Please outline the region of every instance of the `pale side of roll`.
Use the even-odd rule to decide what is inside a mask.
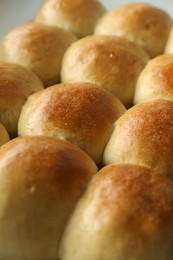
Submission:
[[[30,96],[28,100],[23,107],[20,117],[18,127],[18,135],[45,135],[52,136],[63,139],[73,143],[90,155],[97,164],[101,164],[103,152],[112,132],[114,123],[126,110],[122,103],[109,92],[100,88],[93,84],[81,82],[82,83],[64,83],[55,85],[38,92]]]
[[[173,25],[170,31],[169,35],[165,48],[164,52],[167,53],[173,53]]]
[[[0,46],[0,60],[16,63],[28,68],[37,74],[43,82],[45,87],[53,84],[60,82],[60,71],[62,58],[66,50],[76,39],[75,35],[71,32],[58,27],[45,25],[37,23],[31,22],[14,28],[4,37]]]
[[[98,260],[102,259],[107,260],[172,260],[173,258],[173,198],[173,185],[172,181],[147,167],[131,165],[116,164],[102,168],[89,184],[87,190],[78,203],[72,216],[66,228],[60,244],[59,257],[60,260]]]
[[[91,82],[96,84],[102,88],[109,90],[112,94],[116,96],[123,102],[126,107],[130,107],[132,104],[133,97],[137,79],[140,73],[148,61],[150,56],[146,53],[143,49],[128,41],[124,39],[114,36],[92,35],[83,38],[77,41],[68,48],[64,55],[62,63],[61,76],[61,82],[69,82],[84,81]]]
[[[139,104],[134,106],[121,116],[116,122],[114,130],[105,149],[103,157],[104,164],[119,163],[125,163],[136,164],[150,167],[151,168],[164,175],[168,176],[173,179],[173,109],[173,101],[160,99]]]
[[[131,41],[144,48],[148,52],[151,57],[157,56],[163,53],[169,36],[170,31],[173,25],[172,19],[170,15],[166,11],[155,6],[147,3],[128,3],[122,5],[119,7],[106,13],[98,22],[95,29],[95,34],[108,35],[116,35],[127,39]]]
[[[35,21],[41,23],[57,26],[72,31],[76,36],[80,38],[93,33],[97,22],[100,18],[107,11],[101,2],[96,0],[46,0],[43,4],[36,16]]]
[[[6,129],[3,125],[3,124],[0,123],[0,146],[8,142],[9,140],[10,142],[10,138],[8,133]]]
[[[0,242],[0,259],[19,259],[23,260],[25,259],[40,260],[57,259],[58,250],[60,238],[66,224],[77,202],[83,193],[89,181],[97,171],[97,167],[90,157],[88,156],[77,147],[65,141],[50,137],[39,136],[35,137],[18,137],[12,140],[0,147]]]
[[[17,133],[17,126],[20,113],[23,105],[27,99],[29,95],[33,94],[33,93],[43,89],[43,85],[40,79],[31,71],[19,65],[5,62],[0,62],[0,121],[4,126],[9,134],[11,138],[16,137]]]
[[[159,99],[164,99],[173,100],[173,54],[164,54],[159,56],[158,56],[149,61],[148,63],[142,71],[138,79],[135,91],[134,98],[134,104],[136,104],[152,100]]]

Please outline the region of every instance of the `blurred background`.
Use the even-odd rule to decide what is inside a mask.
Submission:
[[[45,0],[0,0],[0,39],[10,30],[16,26],[21,24],[27,22],[32,19],[37,12],[39,8],[44,1]],[[165,10],[171,15],[173,16],[173,0],[162,0],[144,1],[146,0],[139,1],[135,0],[135,2],[150,2],[150,3],[159,7]],[[133,2],[133,0],[129,1],[130,0],[100,0],[108,10],[114,9],[115,8],[125,3],[129,2]]]

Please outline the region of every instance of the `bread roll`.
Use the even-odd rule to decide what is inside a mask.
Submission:
[[[0,60],[16,63],[30,69],[36,73],[44,83],[44,86],[48,86],[52,84],[56,83],[60,81],[60,70],[62,58],[67,48],[70,44],[76,40],[76,38],[73,33],[54,26],[50,26],[37,23],[28,23],[23,25],[16,27],[7,34],[4,38],[0,47]]]
[[[147,166],[155,170],[164,175],[168,176],[173,179],[173,108],[173,101],[167,100],[154,100],[134,106],[130,109],[116,121],[115,127],[110,139],[105,149],[103,158],[104,164],[119,163],[127,163],[136,164],[140,165]]]
[[[134,104],[138,104],[139,103],[157,99],[161,98],[165,99],[169,99],[173,101],[173,55],[169,54],[164,54],[159,56],[158,56],[149,61],[148,63],[141,73],[138,79],[137,85],[135,91],[134,100]]]
[[[152,58],[158,55],[163,53],[168,37],[170,31],[173,24],[172,19],[168,13],[163,10],[152,5],[147,3],[128,3],[120,6],[120,7],[106,13],[98,22],[95,29],[95,34],[108,35],[115,35],[120,36],[129,40],[144,48]]]
[[[173,53],[173,26],[170,31],[169,35],[165,48],[165,53]]]
[[[96,175],[88,186],[87,190],[78,203],[66,229],[61,241],[59,253],[61,260],[98,260],[102,259],[107,260],[164,260],[173,260],[173,221],[172,217],[173,211],[173,185],[172,181],[148,168],[140,166],[128,165],[120,165],[110,165],[104,168]]]
[[[0,123],[0,146],[6,143],[6,142],[10,141],[10,138],[8,133],[5,127]]]
[[[105,7],[101,3],[100,1],[94,0],[47,0],[43,4],[38,13],[35,20],[37,22],[58,26],[71,31],[78,37],[80,38],[93,33],[96,24],[99,19],[106,11]]]
[[[91,82],[96,84],[102,88],[108,89],[111,93],[118,97],[124,104],[127,107],[131,106],[133,98],[134,92],[135,87],[137,79],[141,71],[144,67],[149,59],[149,57],[143,49],[128,41],[115,36],[100,36],[92,35],[77,41],[72,45],[68,49],[65,54],[63,58],[61,73],[61,78],[62,82],[69,82],[84,81]]]
[[[45,135],[52,136],[63,139],[73,143],[78,146],[91,156],[98,165],[102,160],[103,151],[110,136],[113,129],[113,125],[117,118],[125,112],[125,108],[122,103],[107,91],[100,88],[93,84],[92,83],[81,83],[65,83],[55,85],[36,93],[30,97],[23,107],[20,117],[18,127],[18,135]]]
[[[17,134],[17,128],[18,120],[21,110],[22,106],[28,97],[30,95],[35,92],[43,89],[43,85],[39,78],[31,71],[19,65],[5,62],[0,62],[0,121],[5,127],[11,138],[15,137]]]
[[[25,259],[40,260],[57,259],[58,249],[61,234],[78,200],[84,191],[88,182],[93,175],[97,172],[97,168],[93,161],[83,152],[80,149],[65,141],[50,137],[36,136],[38,137],[18,137],[0,147],[0,241],[0,257],[3,259]]]

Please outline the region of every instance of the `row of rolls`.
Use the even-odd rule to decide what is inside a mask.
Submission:
[[[162,9],[147,3],[128,3],[109,11],[98,0],[46,0],[32,21],[10,30],[0,43],[0,259],[5,260],[126,260],[173,260],[173,255],[173,43],[173,24],[172,17]]]

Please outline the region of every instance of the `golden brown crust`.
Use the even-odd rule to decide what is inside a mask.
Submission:
[[[157,259],[162,260],[166,259],[171,260],[173,256],[172,247],[172,237],[173,223],[172,219],[173,209],[173,185],[172,181],[148,168],[140,166],[120,164],[121,165],[110,165],[104,168],[96,175],[88,186],[87,190],[78,203],[62,238],[59,253],[61,259],[67,260],[71,259],[78,260],[82,259],[85,260],[89,259],[92,260],[107,259],[122,260],[127,259],[144,260],[148,259],[153,260]]]
[[[169,54],[164,54],[159,56],[158,56],[149,61],[148,63],[141,73],[138,79],[137,85],[135,91],[134,100],[134,104],[138,104],[139,103],[161,98],[166,99],[173,100],[173,55]]]
[[[116,163],[129,163],[147,166],[152,168],[163,174],[173,178],[173,162],[172,158],[173,154],[173,101],[165,100],[157,100],[139,104],[133,107],[126,112],[116,123],[114,130],[105,150],[103,158],[105,164]]]
[[[164,52],[164,50],[168,37],[170,31],[173,25],[171,17],[165,11],[150,4],[144,3],[127,3],[105,14],[99,21],[95,29],[95,34],[100,34],[107,35],[111,34],[123,37],[137,44],[145,49],[149,53],[152,58]]]
[[[82,83],[64,83],[55,85],[35,94],[30,97],[23,107],[20,117],[18,128],[19,135],[34,135],[36,134],[41,135],[43,134],[65,139],[79,146],[86,152],[99,164],[102,159],[102,154],[105,146],[109,138],[113,128],[113,125],[117,118],[125,112],[125,108],[122,103],[107,91],[100,88],[98,88],[95,84],[80,82]]]
[[[82,151],[68,142],[51,137],[39,136],[35,137],[19,137],[0,147],[0,199],[1,203],[0,210],[0,254],[6,259],[56,259],[58,246],[61,234],[68,219],[91,177],[97,172],[97,168],[93,161]]]
[[[8,132],[11,137],[15,137],[17,133],[17,125],[22,106],[28,97],[35,92],[43,89],[43,85],[39,78],[31,71],[19,65],[5,62],[0,62],[0,122],[4,125]]]
[[[47,0],[40,9],[37,15],[35,20],[38,22],[52,25],[59,26],[63,28],[71,31],[80,38],[93,33],[95,25],[99,19],[106,11],[105,7],[99,1],[95,0],[72,0],[74,1],[68,0]]]
[[[103,88],[107,89],[116,96],[128,107],[132,104],[132,101],[137,78],[149,59],[148,55],[146,53],[143,49],[128,41],[115,36],[100,36],[92,35],[77,41],[72,45],[68,49],[65,54],[63,58],[61,73],[61,78],[62,82],[68,82],[85,81],[94,83]]]
[[[60,70],[62,58],[67,48],[70,44],[76,40],[76,38],[73,33],[54,26],[43,25],[38,23],[28,23],[15,28],[7,34],[4,38],[2,42],[0,53],[0,59],[10,62],[16,63],[28,68],[35,72],[40,78],[46,86],[59,82],[60,78]]]

